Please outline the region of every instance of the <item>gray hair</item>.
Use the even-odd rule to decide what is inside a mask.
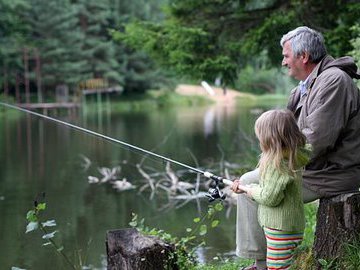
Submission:
[[[282,37],[280,43],[281,47],[283,47],[285,42],[291,40],[291,45],[294,56],[298,57],[303,53],[307,52],[309,55],[309,60],[314,63],[318,63],[327,53],[323,37],[321,33],[314,30],[310,28],[305,26],[301,26],[289,32]]]

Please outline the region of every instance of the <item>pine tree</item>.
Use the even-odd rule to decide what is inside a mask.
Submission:
[[[56,85],[65,84],[74,89],[78,83],[89,76],[86,72],[85,68],[86,64],[81,46],[84,38],[84,36],[79,27],[78,17],[76,15],[76,8],[67,0],[54,0],[50,1],[36,0],[31,0],[32,9],[27,15],[27,19],[32,29],[33,46],[39,50],[41,62],[41,70],[43,86],[47,89],[53,91]]]
[[[72,89],[76,89],[79,83],[96,78],[103,79],[111,85],[122,85],[128,91],[144,91],[153,87],[159,79],[163,81],[164,75],[160,75],[159,70],[145,53],[130,49],[123,44],[114,41],[109,33],[109,29],[120,29],[124,22],[131,21],[133,17],[158,21],[163,17],[159,6],[168,0],[27,0],[0,0],[0,68],[2,72],[0,79],[0,83],[4,83],[4,71],[10,72],[9,66],[23,77],[24,69],[24,48],[28,51],[29,60],[30,84],[34,92],[36,84],[35,64],[35,52],[38,51],[40,56],[42,89],[53,92],[57,85],[66,84]],[[6,83],[14,88],[15,80]]]
[[[108,33],[109,24],[111,16],[111,11],[109,7],[109,0],[104,0],[100,1],[96,0],[80,0],[77,2],[78,6],[78,14],[80,21],[81,28],[84,34],[84,41],[82,45],[82,49],[86,56],[86,71],[92,75],[91,78],[99,78],[104,79],[110,83],[108,84],[120,84],[123,80],[123,75],[121,71],[121,66],[118,60],[121,56],[117,55],[116,46]]]
[[[168,82],[167,76],[164,71],[160,69],[150,57],[142,51],[138,51],[130,48],[120,42],[116,42],[116,49],[119,63],[123,71],[124,77],[124,89],[125,93],[143,92],[149,89],[152,89],[160,87]],[[161,9],[168,0],[109,0],[112,13],[111,14],[111,21],[110,25],[113,30],[117,30],[122,28],[124,24],[135,19],[155,21],[161,21],[163,18],[163,13]]]
[[[21,56],[22,45],[26,43],[26,33],[28,29],[22,19],[22,15],[19,10],[25,11],[30,7],[25,0],[1,0],[0,3],[0,71],[1,69],[0,78],[0,84],[6,93],[9,93],[11,87],[15,82],[15,77],[21,73],[23,69],[23,64]]]

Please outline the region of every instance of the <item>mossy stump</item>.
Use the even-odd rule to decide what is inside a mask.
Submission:
[[[132,228],[130,229],[123,229],[108,231],[106,238],[107,260],[107,269],[110,270],[156,270],[161,269],[178,270],[174,257],[174,246],[163,241],[156,237],[143,235],[136,229]]]
[[[321,198],[317,214],[317,220],[313,250],[315,259],[335,260],[341,256],[343,251],[343,245],[359,239],[360,229],[360,193],[350,193],[328,198]]]

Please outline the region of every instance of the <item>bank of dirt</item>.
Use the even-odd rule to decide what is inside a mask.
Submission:
[[[253,98],[253,94],[243,93],[235,90],[229,89],[226,90],[226,92],[221,88],[211,86],[211,87],[213,91],[213,95],[208,92],[203,86],[199,85],[195,85],[179,84],[175,90],[178,94],[182,95],[193,96],[203,96],[208,98],[219,104],[230,105],[231,105],[236,102],[236,98],[241,97]]]

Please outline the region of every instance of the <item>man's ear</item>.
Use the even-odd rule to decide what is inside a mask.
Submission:
[[[308,52],[304,52],[301,56],[303,64],[305,64],[309,63],[309,58],[310,60],[309,53]]]

